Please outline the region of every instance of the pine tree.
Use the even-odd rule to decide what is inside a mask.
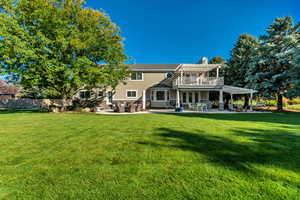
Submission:
[[[224,73],[225,79],[225,84],[240,87],[245,87],[249,84],[246,80],[246,76],[247,72],[249,69],[251,61],[252,56],[259,42],[258,41],[255,37],[248,34],[241,34],[234,47],[231,52],[231,54],[230,58],[222,70],[223,75]],[[249,103],[249,96],[245,94],[245,102],[244,107],[247,107]]]
[[[288,90],[294,87],[294,81],[292,77],[292,73],[295,69],[296,49],[300,46],[299,37],[299,25],[295,26],[293,25],[293,21],[291,17],[284,17],[282,18],[276,18],[273,24],[271,24],[267,30],[267,34],[260,37],[261,42],[254,57],[253,56],[251,66],[248,72],[247,80],[251,83],[251,86],[260,91],[260,93],[267,97],[273,96],[277,97],[277,106],[278,110],[283,110],[283,96],[290,96]]]
[[[248,34],[241,34],[234,47],[231,52],[231,54],[230,58],[226,64],[224,68],[225,74],[225,84],[231,85],[239,87],[243,87],[247,86],[248,82],[246,80],[246,74],[250,66],[251,61],[253,54],[259,43],[259,42],[255,37]]]

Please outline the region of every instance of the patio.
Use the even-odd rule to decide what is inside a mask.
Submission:
[[[158,114],[168,114],[166,113],[173,114],[182,114],[186,113],[203,114],[231,114],[250,113],[269,113],[271,112],[263,111],[246,111],[238,112],[226,110],[212,109],[210,109],[204,112],[195,111],[191,110],[185,110],[181,112],[177,112],[173,109],[150,109],[146,111],[136,112],[122,112],[124,113],[115,112],[111,109],[106,109],[98,112],[96,112],[96,114],[113,115],[128,115],[147,114],[151,114],[149,113]]]

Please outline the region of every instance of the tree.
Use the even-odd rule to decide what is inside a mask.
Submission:
[[[293,54],[295,55],[293,61],[292,59],[293,70],[290,71],[290,78],[289,80],[292,86],[291,88],[288,88],[286,95],[289,98],[299,97],[300,95],[300,48],[294,48],[293,51],[294,51]],[[300,41],[300,34],[298,31],[298,36],[297,40]]]
[[[250,66],[249,65],[251,61],[252,56],[259,43],[259,41],[254,36],[247,34],[241,34],[238,39],[234,47],[231,51],[231,54],[229,59],[227,63],[225,64],[223,68],[223,72],[225,77],[225,84],[240,87],[246,87],[248,83],[246,80],[246,74]],[[245,102],[244,107],[248,107],[249,101],[249,99],[248,95],[245,95]]]
[[[223,57],[219,56],[216,56],[212,58],[209,63],[212,64],[224,64],[225,63],[225,59]]]
[[[117,84],[127,76],[126,66],[121,64],[128,57],[124,54],[124,50],[119,28],[113,23],[107,15],[99,11],[84,7],[84,0],[20,0],[13,3],[7,3],[7,0],[0,0],[0,70],[2,66],[2,72],[16,77],[24,89],[31,88],[36,88],[48,94],[64,99],[70,98],[82,88],[87,87],[115,88]],[[98,64],[103,62],[103,66]]]
[[[277,96],[277,110],[283,110],[283,96],[288,96],[292,93],[288,91],[295,87],[295,81],[292,75],[296,69],[296,55],[297,57],[296,49],[300,48],[299,31],[300,23],[296,26],[293,25],[293,21],[291,17],[285,17],[281,18],[276,18],[273,24],[271,24],[267,30],[267,34],[260,37],[261,42],[254,57],[250,68],[248,72],[247,80],[249,81],[251,86],[260,91],[261,94],[268,97],[273,96]]]
[[[248,34],[241,34],[234,47],[231,51],[231,54],[229,59],[224,68],[225,74],[225,84],[231,85],[239,87],[243,87],[247,86],[248,82],[246,80],[246,74],[248,70],[250,67],[252,56],[259,43],[259,41],[255,37]]]

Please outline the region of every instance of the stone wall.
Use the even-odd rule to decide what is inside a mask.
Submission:
[[[0,99],[0,109],[19,110],[37,110],[45,108],[54,107],[60,107],[63,105],[63,100],[57,99]],[[71,100],[69,100],[64,103],[65,106],[73,105],[72,104]]]

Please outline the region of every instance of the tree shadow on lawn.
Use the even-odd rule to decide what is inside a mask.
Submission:
[[[229,114],[221,113],[217,114],[203,113],[205,114],[197,113],[164,113],[166,115],[173,115],[192,118],[201,118],[219,120],[240,121],[257,122],[278,123],[288,125],[299,125],[299,130],[300,128],[300,113],[256,113],[258,114],[252,113],[237,113]]]
[[[41,113],[45,113],[47,112],[42,112],[38,110],[0,110],[0,114],[32,114]]]
[[[138,144],[148,145],[158,147],[176,148],[186,151],[190,151],[204,155],[206,155],[209,161],[216,164],[230,169],[261,176],[258,170],[254,169],[250,164],[257,164],[289,170],[298,173],[300,172],[300,136],[296,135],[292,132],[280,130],[245,129],[237,129],[231,130],[234,136],[241,136],[243,141],[234,140],[227,137],[215,136],[198,131],[194,132],[188,132],[176,130],[168,128],[157,128],[157,134],[161,139],[159,143],[141,142]],[[245,137],[248,140],[245,142]]]

